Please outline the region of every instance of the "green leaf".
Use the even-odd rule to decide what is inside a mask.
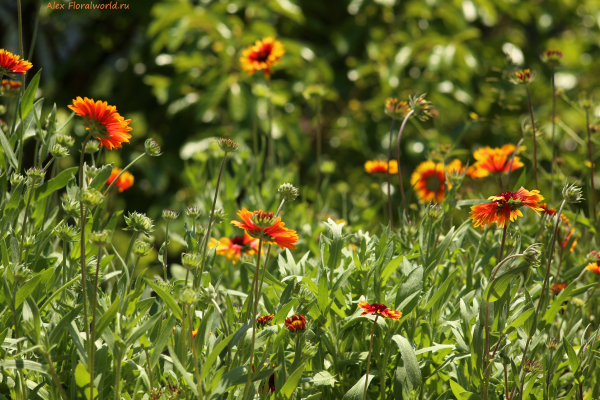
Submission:
[[[367,381],[367,387],[371,383],[372,379],[376,376],[373,374],[368,375],[368,382],[364,375],[360,378],[352,388],[343,396],[343,400],[363,400],[364,391],[365,385],[365,381]]]
[[[58,323],[54,328],[50,334],[50,343],[58,345],[59,342],[62,336],[63,331],[68,328],[72,321],[76,318],[83,307],[81,303],[80,305],[74,308],[60,319]]]
[[[0,370],[4,368],[7,369],[24,369],[30,371],[35,371],[46,374],[49,374],[45,366],[39,363],[33,361],[27,360],[17,359],[19,360],[8,360],[0,361]]]
[[[27,297],[32,294],[38,285],[40,280],[42,276],[42,273],[36,275],[32,278],[24,285],[17,291],[15,298],[15,309],[18,309]]]
[[[421,373],[415,352],[409,341],[401,335],[395,335],[391,338],[398,346],[400,350],[401,355],[407,375],[414,389],[420,386],[422,380]]]
[[[429,310],[435,303],[447,293],[447,291],[452,289],[453,287],[450,286],[455,277],[459,272],[459,268],[456,268],[450,273],[444,282],[435,292],[435,293],[426,305],[425,304],[424,311]]]
[[[183,377],[187,384],[190,390],[198,397],[198,388],[191,378],[189,372],[187,372],[185,368],[181,363],[177,357],[176,353],[173,349],[170,342],[168,346],[169,353],[175,367]]]
[[[118,296],[115,299],[115,300],[104,314],[100,318],[96,326],[96,337],[101,337],[104,331],[115,317],[117,314],[119,308],[119,304],[120,300]]]
[[[126,346],[130,346],[134,344],[137,339],[143,334],[155,325],[162,317],[162,311],[159,311],[142,324],[142,325],[133,331],[130,336],[125,342]]]
[[[151,368],[155,367],[158,361],[163,350],[167,344],[168,340],[173,336],[172,331],[176,324],[176,317],[173,315],[171,315],[164,325],[161,333],[158,339],[155,343],[154,347],[150,356],[150,362]]]
[[[290,301],[281,308],[274,317],[273,322],[273,324],[279,324],[283,323],[289,312],[292,308],[298,305],[298,301],[299,300],[293,299]]]
[[[75,379],[78,387],[82,388],[85,396],[89,400],[90,398],[90,374],[87,370],[85,366],[80,362],[77,366],[75,370]],[[98,395],[97,387],[94,387],[93,396],[95,399]]]
[[[172,295],[166,292],[160,287],[151,281],[147,279],[145,279],[148,284],[159,296],[171,310],[178,319],[182,320],[182,313],[181,308],[177,304]]]
[[[526,264],[520,267],[517,267],[504,272],[503,274],[497,277],[486,286],[483,297],[486,300],[491,303],[497,301],[503,295],[511,281],[520,274],[528,269],[529,265]]]
[[[575,379],[578,380],[578,377],[581,375],[580,366],[579,360],[574,350],[568,341],[566,337],[563,337],[563,343],[564,347],[567,351],[568,358],[572,371],[575,376]]]
[[[24,93],[20,103],[19,118],[24,119],[29,113],[33,107],[33,104],[38,87],[42,70],[40,69],[32,79],[26,89]]]
[[[113,168],[113,164],[108,164],[103,166],[94,178],[90,183],[88,187],[94,189],[101,190],[104,185],[109,178],[112,172]]]
[[[202,369],[200,377],[201,383],[211,371],[213,365],[217,359],[219,355],[228,344],[235,335],[235,333],[230,335],[224,339],[216,346],[214,348],[206,359]]]
[[[0,142],[1,146],[0,146],[2,150],[7,157],[10,164],[14,169],[17,169],[18,165],[18,161],[14,153],[12,146],[5,135],[3,130],[1,128],[0,130]]]
[[[34,203],[39,201],[50,195],[56,191],[65,187],[70,180],[73,179],[79,168],[77,167],[72,167],[60,172],[57,176],[50,180],[46,182],[37,188],[33,197],[33,201]]]
[[[514,187],[513,191],[517,191],[523,186],[524,186],[526,181],[527,175],[526,167],[524,166],[523,165],[523,170],[519,178],[515,184]],[[512,157],[512,155],[508,158],[510,164],[510,160]]]
[[[329,301],[328,283],[327,276],[326,272],[322,270],[322,272],[319,278],[318,287],[318,305],[321,312],[325,315],[328,307]]]
[[[516,315],[511,316],[507,323],[507,325],[504,330],[505,335],[511,329],[517,329],[521,327],[533,313],[536,310],[532,307],[521,311]]]
[[[455,227],[452,227],[446,236],[442,243],[437,246],[428,259],[426,263],[427,267],[424,272],[424,276],[427,277],[436,266],[442,263],[442,260],[446,252],[452,241],[454,234]]]
[[[4,216],[8,215],[10,210],[12,210],[18,207],[19,203],[21,200],[21,195],[24,187],[25,181],[19,183],[12,191],[10,200],[9,200],[4,209]]]
[[[279,392],[285,399],[290,399],[296,389],[301,378],[305,367],[305,363],[303,363],[295,369],[288,378],[286,382]]]
[[[577,281],[573,282],[562,291],[560,293],[553,301],[550,307],[546,311],[544,315],[543,319],[546,323],[551,324],[562,307],[563,303],[567,301],[571,298],[580,294],[584,293],[595,286],[594,284],[587,285],[576,289]]]

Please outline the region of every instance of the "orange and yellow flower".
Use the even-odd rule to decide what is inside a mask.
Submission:
[[[262,327],[266,326],[269,322],[273,320],[274,316],[273,314],[269,314],[267,315],[261,316],[257,318],[257,325],[262,328]]]
[[[28,61],[20,58],[20,56],[12,54],[4,49],[0,49],[0,74],[12,76],[10,75],[15,74],[25,74],[28,70],[32,68],[32,64]]]
[[[251,212],[243,208],[238,212],[238,216],[244,221],[231,221],[231,224],[246,231],[252,238],[260,238],[261,234],[265,243],[277,244],[281,248],[295,249],[294,244],[298,242],[299,238],[296,231],[286,228],[280,217],[275,218],[272,212],[263,212],[262,210]],[[265,221],[269,220],[268,226],[261,227],[257,225],[259,221]]]
[[[481,178],[487,176],[491,173],[503,173],[508,172],[509,169],[514,170],[518,169],[524,166],[519,157],[515,156],[512,166],[510,164],[515,147],[513,144],[508,144],[498,148],[492,148],[488,146],[483,147],[476,150],[473,155],[476,160],[475,164],[471,167],[471,173],[472,177]]]
[[[218,254],[224,256],[235,264],[239,261],[242,255],[252,256],[256,254],[258,250],[259,240],[251,237],[246,231],[243,236],[235,236],[230,238],[224,237],[218,240],[218,241],[213,237],[209,243],[209,249],[217,245],[216,252]]]
[[[542,203],[539,205],[542,210],[542,214],[546,215],[551,216],[555,215],[557,212],[557,210],[553,208],[549,208],[546,203]]]
[[[128,189],[133,186],[134,180],[134,176],[130,172],[126,171],[122,173],[116,181],[115,180],[120,173],[121,173],[122,169],[118,168],[114,168],[111,173],[111,174],[106,183],[107,185],[114,184],[118,188],[119,192],[123,192],[123,191]]]
[[[122,143],[128,143],[131,136],[128,132],[133,129],[129,126],[130,120],[125,120],[117,111],[115,106],[109,106],[107,102],[97,101],[96,102],[92,99],[77,97],[69,107],[72,110],[79,116],[83,117],[83,122],[87,130],[98,138],[103,146],[110,150],[122,147]]]
[[[255,44],[245,49],[242,54],[240,61],[243,70],[250,75],[254,74],[257,71],[263,70],[266,77],[269,77],[272,72],[272,67],[277,64],[281,57],[285,54],[285,50],[281,42],[272,37],[267,37],[262,40],[257,40]]]
[[[416,168],[411,177],[411,183],[420,202],[427,203],[431,201],[441,203],[445,198],[445,187],[444,185],[446,174],[463,174],[466,168],[459,159],[455,159],[445,165],[445,172],[444,169],[444,164],[431,161],[427,161],[423,162]],[[447,182],[449,190],[452,188],[452,184]]]
[[[522,187],[516,192],[508,191],[500,193],[499,195],[487,198],[493,202],[476,205],[471,208],[471,218],[474,223],[474,227],[481,226],[482,231],[485,225],[489,225],[496,223],[499,227],[503,227],[510,221],[515,221],[518,216],[524,216],[519,209],[524,206],[534,210],[539,216],[539,211],[544,210],[539,206],[539,202],[544,199],[537,190],[528,191]]]
[[[20,89],[21,85],[22,85],[20,81],[17,81],[9,79],[3,79],[1,83],[2,89],[7,90],[16,90]]]
[[[591,263],[589,263],[585,269],[593,272],[598,275],[600,275],[600,266],[595,262]]]
[[[364,301],[361,301],[358,306],[364,310],[365,310],[361,315],[371,314],[372,315],[380,315],[384,317],[396,320],[400,320],[402,316],[402,312],[390,310],[387,306],[383,305],[384,304],[376,303],[370,304]]]
[[[307,327],[307,323],[306,319],[303,314],[297,314],[299,315],[294,315],[290,318],[286,318],[284,322],[286,327],[288,328],[290,332],[296,333],[300,333],[304,331]]]
[[[560,294],[567,286],[566,284],[562,283],[555,283],[557,284],[553,284],[550,289],[556,295]]]
[[[388,173],[388,163],[383,160],[372,160],[366,162],[364,166],[366,172],[373,174],[374,173]],[[398,174],[398,165],[396,160],[390,160],[389,167],[389,174]]]

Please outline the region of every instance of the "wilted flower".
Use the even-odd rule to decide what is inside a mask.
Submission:
[[[22,75],[32,68],[32,64],[28,61],[20,58],[20,56],[14,54],[9,52],[4,49],[0,49],[0,72],[2,75],[13,76],[13,74],[18,74]]]
[[[10,179],[11,185],[12,186],[14,187],[19,185],[19,184],[25,180],[25,177],[22,175],[16,172],[13,172],[11,175]]]
[[[373,160],[365,162],[364,167],[365,171],[371,174],[376,173],[383,173],[398,174],[398,165],[396,160],[391,160],[388,165],[387,161],[381,160]]]
[[[243,70],[250,75],[259,70],[263,70],[266,78],[268,78],[272,72],[272,66],[276,65],[281,57],[285,54],[285,50],[281,42],[277,41],[272,37],[267,37],[262,40],[263,41],[257,40],[255,44],[245,49],[242,54],[240,61]]]
[[[226,214],[225,214],[223,209],[215,209],[213,214],[212,210],[209,215],[213,216],[213,223],[218,224],[220,224],[224,222],[226,218]]]
[[[206,287],[200,287],[199,300],[202,302],[206,303],[210,303],[217,298],[217,293],[211,283],[209,286],[205,288]]]
[[[74,218],[79,218],[80,216],[80,205],[79,201],[70,199],[66,199],[62,204],[62,207],[65,212],[69,217]]]
[[[200,215],[200,211],[199,207],[193,205],[189,207],[185,210],[186,217],[187,216],[192,219],[197,219]]]
[[[258,252],[258,248],[259,240],[252,237],[245,232],[243,236],[235,236],[231,238],[224,237],[218,240],[212,238],[208,246],[211,248],[217,245],[216,252],[217,254],[225,256],[235,264],[239,261],[242,255],[253,256]]]
[[[400,320],[402,316],[402,312],[390,310],[387,306],[383,305],[384,304],[376,303],[370,304],[364,301],[361,301],[358,306],[364,310],[365,310],[361,315],[371,314],[372,315],[380,315],[384,317],[396,320]]]
[[[102,248],[106,246],[111,243],[112,236],[111,232],[107,230],[103,230],[101,231],[91,232],[89,237],[90,241],[95,247]]]
[[[148,234],[154,231],[153,221],[143,213],[133,212],[134,213],[129,212],[129,215],[125,217],[125,221],[128,227],[123,230],[130,231],[134,231],[143,233],[148,236]]]
[[[150,252],[153,246],[149,243],[139,239],[137,239],[134,244],[134,249],[133,247],[134,254],[138,256],[139,257],[143,257],[147,256]]]
[[[85,153],[88,154],[92,154],[96,153],[99,149],[101,142],[100,142],[96,140],[89,140],[86,144],[84,150]]]
[[[537,190],[528,191],[522,187],[517,192],[507,191],[503,192],[496,196],[492,196],[487,199],[493,202],[471,206],[471,218],[474,223],[474,227],[481,226],[482,231],[485,225],[489,225],[496,223],[499,227],[503,227],[510,221],[515,221],[518,216],[524,216],[519,209],[524,206],[530,208],[538,213],[542,210],[539,206],[539,202],[544,199]]]
[[[55,141],[59,144],[66,147],[70,147],[74,145],[75,141],[76,140],[72,137],[67,135],[58,134],[56,137]]]
[[[269,324],[274,317],[274,315],[273,314],[269,314],[267,315],[261,316],[257,318],[257,324],[259,328],[262,328]]]
[[[574,184],[566,184],[562,191],[563,196],[565,200],[569,203],[579,203],[580,201],[584,199],[582,195],[582,189]]]
[[[230,139],[223,138],[219,138],[218,141],[219,146],[221,150],[222,150],[226,153],[234,152],[238,150],[239,146],[240,145],[236,142]]]
[[[291,183],[285,183],[281,185],[280,186],[278,190],[280,198],[281,199],[287,201],[285,202],[290,202],[295,200],[298,197],[299,193],[298,189],[294,187]]]
[[[182,257],[182,263],[185,268],[189,270],[193,269],[199,266],[202,258],[200,254],[194,253],[183,253],[181,257]]]
[[[519,71],[515,72],[514,79],[515,77],[514,82],[518,84],[522,84],[526,85],[530,83],[533,79],[533,75],[529,69]]]
[[[118,189],[120,193],[127,189],[131,188],[134,182],[134,176],[128,171],[124,171],[119,168],[113,168],[111,174],[106,183],[107,185],[114,184]]]
[[[107,102],[97,101],[96,102],[92,99],[77,97],[69,107],[72,110],[79,116],[83,117],[83,123],[88,131],[98,139],[100,140],[101,144],[111,150],[115,148],[121,148],[123,143],[128,143],[131,136],[129,133],[132,129],[129,125],[131,120],[125,120],[117,111],[115,106],[109,106]],[[84,152],[88,153],[88,147],[87,145]]]
[[[62,223],[54,228],[53,233],[60,239],[64,242],[68,242],[77,241],[79,233],[76,228],[65,223]]]
[[[150,138],[145,141],[144,146],[145,144],[145,153],[149,156],[156,157],[161,155],[162,153],[161,148],[157,142]]]
[[[170,222],[178,218],[179,214],[180,213],[172,210],[164,209],[162,213],[162,217],[165,221]]]
[[[285,318],[285,325],[289,330],[290,332],[295,333],[301,333],[305,331],[307,327],[307,321],[303,314],[294,315],[290,318]]]
[[[542,55],[542,60],[549,65],[555,67],[560,65],[563,57],[563,53],[559,50],[555,49],[547,49]]]
[[[69,154],[69,150],[65,147],[58,143],[54,143],[50,150],[51,155],[56,158],[63,158],[68,156]]]
[[[80,200],[86,207],[91,208],[101,204],[104,199],[104,197],[101,192],[96,189],[92,188],[88,188],[81,191],[80,196]]]
[[[395,119],[401,119],[407,116],[411,109],[406,101],[400,101],[395,98],[388,98],[385,102],[385,106],[384,110],[386,114]]]
[[[421,121],[425,121],[434,116],[434,110],[431,102],[430,102],[425,99],[426,93],[415,96],[409,98],[410,109],[414,111],[414,115]]]

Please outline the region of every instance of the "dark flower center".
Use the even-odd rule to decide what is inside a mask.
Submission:
[[[270,44],[263,44],[258,52],[254,53],[252,58],[253,58],[257,61],[262,62],[266,62],[272,50],[272,45]]]

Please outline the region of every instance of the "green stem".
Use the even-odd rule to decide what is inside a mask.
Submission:
[[[149,350],[145,347],[144,346],[144,351],[146,356],[147,366],[150,384],[150,395],[152,396],[154,393],[153,383],[153,379],[152,368],[150,364],[150,357],[148,351]]]
[[[586,124],[588,140],[588,149],[590,165],[590,176],[592,191],[593,202],[592,206],[594,213],[594,221],[597,223],[598,218],[597,213],[597,207],[596,192],[594,178],[594,164],[592,148],[591,136],[589,118],[589,108],[586,108]]]
[[[20,245],[19,250],[20,248],[19,257],[19,262],[21,262],[22,258],[23,250],[24,238],[26,229],[26,225],[28,214],[28,212],[35,188],[35,181],[33,178],[31,181],[31,186],[29,192],[29,196],[27,204],[25,210],[24,218],[22,226],[21,238]]]
[[[507,181],[506,188],[507,186],[507,190],[510,190],[510,178],[512,170],[513,163],[518,150],[520,147],[524,139],[522,137],[517,144],[514,151],[513,152],[509,166]]]
[[[505,245],[506,239],[507,230],[508,226],[508,223],[505,223],[504,225],[502,237],[501,246],[498,260],[502,260],[503,258],[503,253]]]
[[[120,400],[121,398],[120,388],[121,372],[121,365],[122,359],[121,350],[119,347],[117,351],[117,356],[118,356],[116,360],[117,365],[116,366],[116,370],[115,375],[116,373],[115,384],[115,400]],[[117,346],[119,346],[118,343]]]
[[[88,315],[87,304],[87,287],[85,266],[86,268],[85,245],[86,244],[85,237],[86,211],[85,213],[83,202],[80,201],[80,220],[81,228],[80,246],[81,250],[80,255],[81,277],[81,283],[83,295],[84,325],[86,336],[86,342],[89,344],[90,337]],[[86,143],[90,140],[91,136],[89,133],[82,145],[79,170],[79,190],[80,196],[84,186],[84,159]]]
[[[389,142],[387,155],[387,159],[388,167],[386,172],[387,180],[387,188],[388,206],[388,210],[389,220],[392,231],[394,230],[393,219],[392,207],[391,194],[391,175],[389,171],[389,167],[391,159],[391,152],[393,136],[395,122],[395,118],[392,119],[391,127],[389,137]]]
[[[252,380],[252,374],[253,376],[252,368],[254,356],[255,348],[256,319],[257,312],[258,296],[258,287],[257,287],[254,294],[253,315],[253,320],[251,349],[248,373],[248,377],[246,385],[242,399],[245,400],[247,399],[248,394]],[[255,275],[257,277],[260,270],[260,266],[262,246],[263,241],[262,230],[260,235],[257,256]]]
[[[194,365],[194,371],[196,379],[198,385],[198,389],[199,399],[203,399],[202,386],[200,379],[200,375],[198,369],[198,365],[196,351],[193,339],[192,333],[193,331],[192,314],[190,310],[190,306],[188,306],[189,325],[190,335],[190,345],[192,352],[193,359]]]
[[[363,400],[366,400],[369,380],[368,381],[369,376],[370,364],[372,353],[373,340],[376,324],[379,314],[376,314],[376,316],[373,325],[371,335],[369,348],[369,352],[367,362],[365,378],[365,385],[363,395]]]
[[[166,228],[165,250],[164,253],[163,257],[164,277],[164,281],[168,283],[167,276],[167,255],[169,239],[169,221],[167,221]]]
[[[315,109],[316,107],[317,125],[317,156],[316,154],[317,160],[317,169],[316,190],[317,195],[320,191],[321,171],[321,163],[322,141],[321,114],[321,104],[320,97],[317,96],[316,100],[316,104]]]
[[[272,97],[270,79],[267,79],[267,85],[269,89],[269,96],[267,97],[269,113],[268,116],[268,140],[269,162],[269,166],[274,168],[275,164],[275,149],[274,142],[272,134],[273,126],[273,119],[274,117]]]
[[[555,142],[556,115],[556,100],[555,77],[555,66],[552,66],[551,84],[552,90],[552,130],[551,143],[552,149],[551,172],[551,186],[552,204],[554,204],[554,194],[555,196],[554,187],[554,167],[556,155]]]
[[[63,400],[67,400],[68,399],[66,394],[61,384],[57,374],[53,365],[53,362],[50,354],[45,352],[44,353],[44,354],[48,364],[48,367],[50,370],[51,375],[55,383],[56,388],[58,388],[60,395]]]
[[[109,186],[105,189],[103,194],[106,195],[116,181],[118,181],[121,175],[125,172],[139,160],[144,157],[146,153],[143,153],[126,166],[117,176],[109,185]],[[85,147],[85,141],[84,143],[84,149]]]
[[[89,345],[89,355],[88,355],[90,375],[90,399],[94,398],[93,392],[94,386],[94,369],[95,341],[96,319],[97,297],[98,286],[99,276],[100,264],[102,253],[102,248],[99,246],[98,251],[93,294],[92,303],[92,316],[91,335],[91,339]]]
[[[538,180],[538,173],[537,150],[537,143],[535,126],[535,122],[532,103],[530,93],[528,87],[529,86],[525,86],[528,99],[530,113],[532,126],[532,130],[534,147],[534,173],[536,189],[540,190],[539,189]]]
[[[397,152],[398,174],[399,183],[402,200],[405,214],[408,211],[404,193],[402,181],[401,167],[400,158],[400,146],[402,134],[406,124],[411,115],[413,114],[414,110],[411,110],[406,116],[403,121],[400,128],[398,135],[397,144],[397,149],[396,147]],[[400,221],[402,218],[400,215]]]
[[[264,265],[262,271],[259,285],[257,290],[263,289],[262,288],[262,287],[264,280],[265,275],[268,264],[269,259],[272,246],[273,245],[269,245],[266,256]],[[285,202],[285,198],[283,198],[275,215],[275,218],[278,218],[283,206]]]
[[[380,390],[380,400],[385,400],[386,381],[387,375],[387,365],[389,354],[388,350],[387,349],[384,353],[384,354],[381,371],[382,372]]]

